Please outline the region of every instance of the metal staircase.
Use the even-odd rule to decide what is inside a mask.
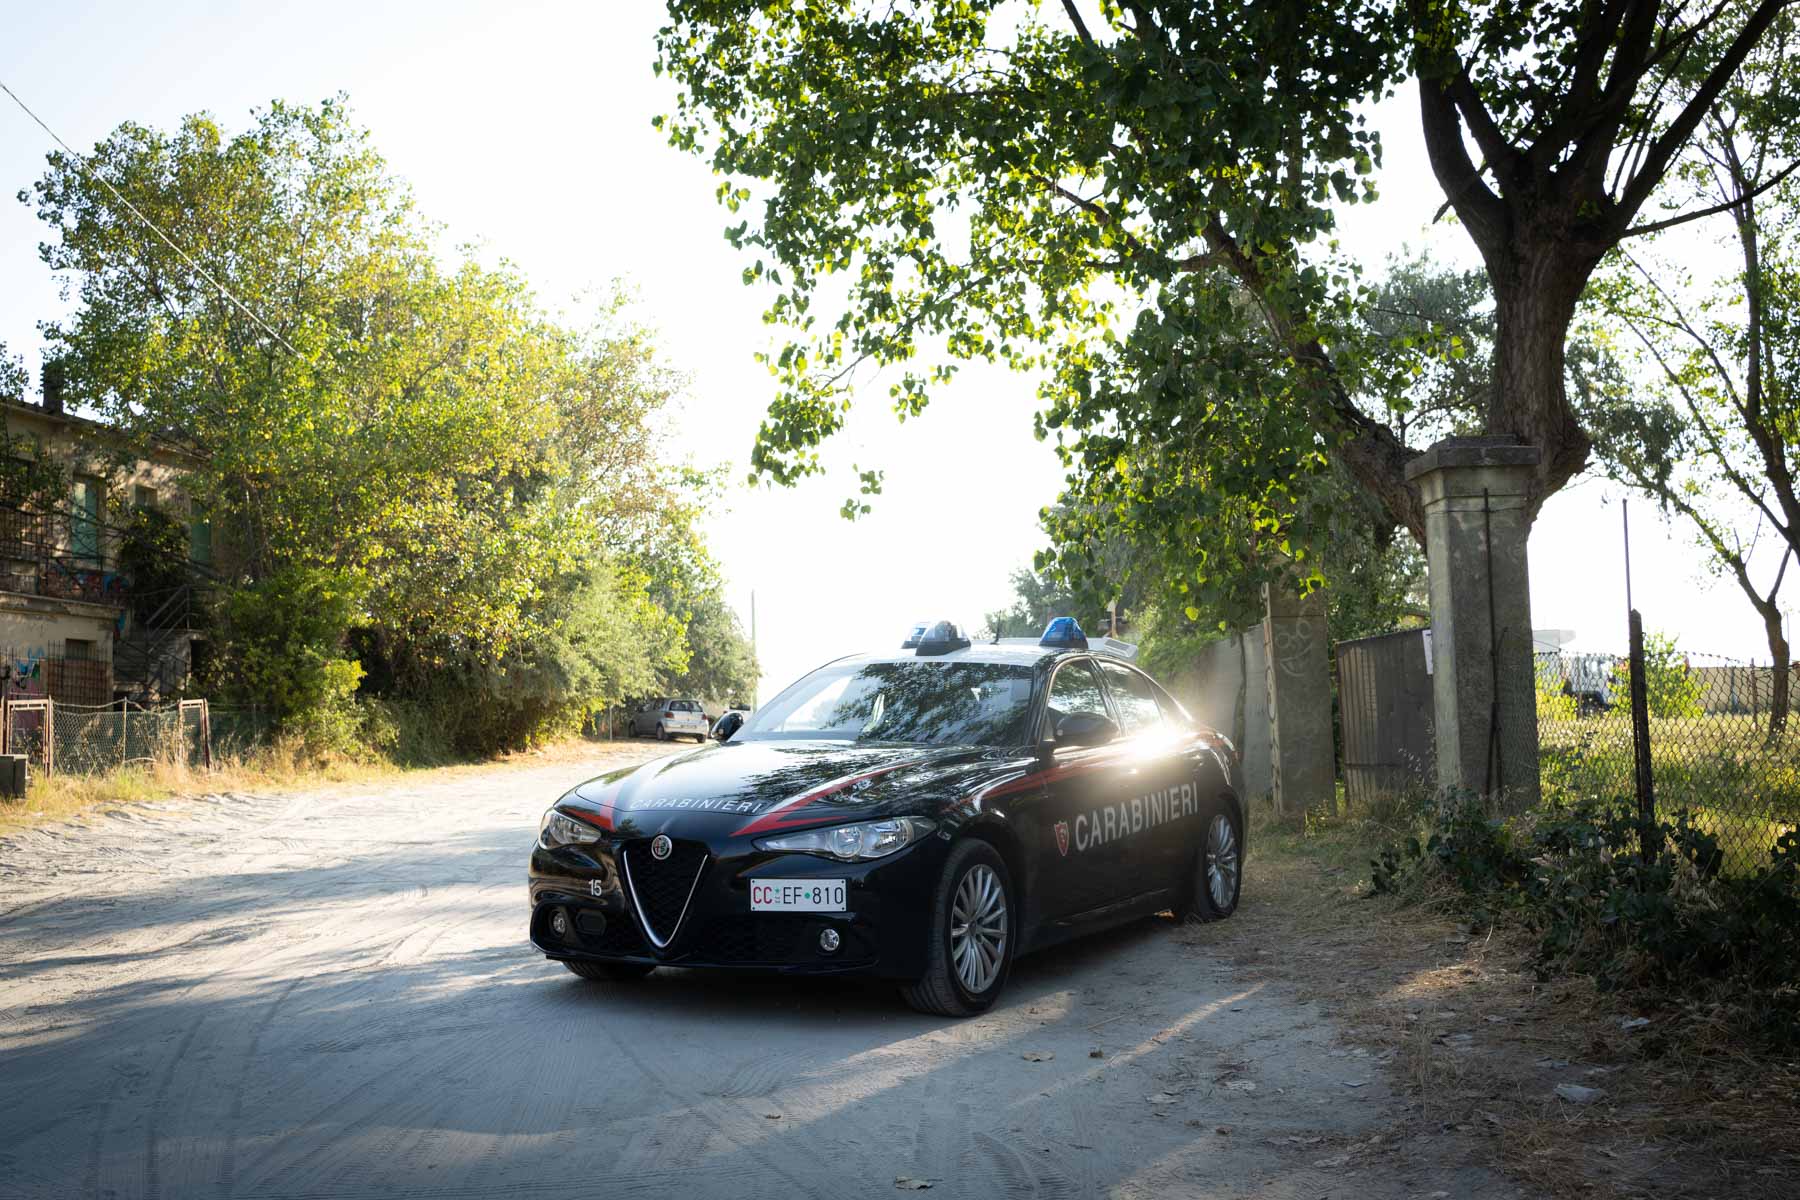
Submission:
[[[169,590],[145,616],[133,619],[130,629],[115,641],[113,660],[115,689],[126,692],[137,702],[148,704],[176,695],[185,683],[189,668],[188,644],[192,639],[197,585],[191,582]],[[135,597],[140,603],[153,597]]]

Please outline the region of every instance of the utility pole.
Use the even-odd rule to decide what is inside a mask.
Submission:
[[[753,658],[757,652],[757,617],[756,594],[752,588],[750,599],[750,639],[752,644]],[[760,681],[761,665],[758,657],[758,676],[753,683],[752,694],[752,711],[760,705]]]

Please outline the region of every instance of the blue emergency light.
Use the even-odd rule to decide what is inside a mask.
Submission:
[[[1088,649],[1088,641],[1075,618],[1067,616],[1054,618],[1049,624],[1039,644],[1045,647],[1061,649]]]

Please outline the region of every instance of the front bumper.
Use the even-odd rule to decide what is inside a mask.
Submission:
[[[740,969],[809,974],[863,974],[909,979],[922,975],[932,895],[948,845],[933,834],[885,859],[847,864],[815,855],[758,851],[745,840],[719,844],[677,840],[670,877],[656,879],[647,836],[624,837],[549,851],[534,846],[529,875],[531,944],[551,959],[644,962],[673,966]],[[847,911],[831,913],[751,912],[749,894],[751,881],[770,878],[847,880]],[[831,953],[821,947],[820,936],[828,928],[839,933],[839,946]],[[691,884],[676,872],[687,860],[701,863]],[[551,924],[559,909],[565,917],[566,933],[558,936]]]

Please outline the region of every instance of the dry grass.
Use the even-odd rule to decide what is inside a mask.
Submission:
[[[1402,908],[1389,899],[1366,900],[1369,853],[1393,831],[1338,822],[1304,834],[1269,828],[1253,833],[1244,909],[1209,942],[1333,1011],[1344,1022],[1353,1052],[1388,1064],[1409,1097],[1412,1135],[1455,1135],[1486,1163],[1549,1195],[1784,1197],[1800,1195],[1800,1063],[1771,1061],[1742,1050],[1719,1010],[1639,1009],[1620,997],[1601,995],[1585,978],[1539,982],[1531,966],[1531,944],[1516,932],[1471,933],[1442,898]],[[1585,1106],[1556,1097],[1558,1083],[1599,1089],[1605,1094]],[[1626,1030],[1623,1022],[1641,1017],[1650,1024]]]
[[[291,744],[279,744],[217,761],[212,771],[167,759],[135,763],[99,774],[34,775],[23,800],[0,800],[0,837],[27,828],[77,818],[90,811],[202,793],[284,790],[328,784],[366,782],[401,774],[451,774],[510,762],[536,764],[593,757],[634,743],[571,739],[526,752],[476,762],[424,768],[403,768],[384,761],[314,756]]]

